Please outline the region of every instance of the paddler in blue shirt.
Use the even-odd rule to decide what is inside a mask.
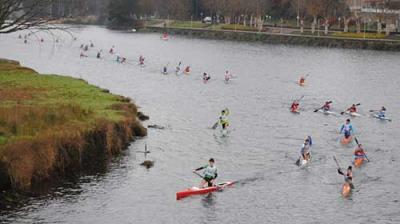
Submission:
[[[200,188],[204,188],[207,183],[208,188],[209,187],[212,187],[214,184],[214,182],[218,175],[217,172],[217,168],[214,163],[215,163],[214,159],[212,158],[209,159],[209,164],[196,169],[192,172],[196,173],[197,171],[204,170],[203,173],[203,179],[200,185]]]
[[[308,136],[304,143],[303,144],[301,148],[301,154],[304,160],[309,160],[310,156],[310,148],[312,145],[312,140],[311,136]]]
[[[340,131],[341,135],[343,132],[346,139],[350,137],[354,131],[354,129],[351,123],[350,119],[347,119],[345,124],[342,125]]]
[[[378,111],[377,116],[380,118],[385,118],[386,109],[383,105],[382,108]]]

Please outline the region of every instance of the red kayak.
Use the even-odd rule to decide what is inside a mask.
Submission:
[[[353,139],[352,136],[350,136],[347,138],[343,137],[340,142],[342,143],[340,144],[347,145],[351,143]]]
[[[220,183],[216,185],[211,187],[203,188],[193,187],[183,191],[179,192],[176,193],[176,199],[178,200],[194,195],[198,195],[205,194],[221,190],[222,190],[226,187],[231,186],[236,183],[234,182],[227,182],[223,183]]]

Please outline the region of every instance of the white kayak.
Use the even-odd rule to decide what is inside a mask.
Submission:
[[[344,113],[344,114],[354,117],[359,117],[364,116],[356,112],[351,112],[347,111],[345,112]]]
[[[296,165],[300,167],[304,167],[310,163],[312,158],[310,153],[310,156],[308,160],[306,160],[302,157],[304,156],[300,156],[300,158],[296,161]]]
[[[383,121],[393,121],[391,119],[386,117],[382,117],[376,114],[375,114],[371,116],[373,116],[373,117]]]
[[[329,110],[325,110],[321,109],[317,111],[320,112],[326,115],[340,115],[337,113]]]

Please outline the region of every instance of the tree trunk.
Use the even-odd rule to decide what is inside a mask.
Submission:
[[[359,19],[357,19],[356,22],[356,27],[358,35],[360,32],[361,34],[361,24]]]
[[[301,34],[304,33],[304,20],[301,20],[300,29]]]
[[[312,34],[316,33],[315,32],[316,26],[317,20],[316,22],[316,18],[314,15],[314,19],[312,23]]]
[[[226,16],[225,19],[225,24],[230,24],[231,22],[231,17],[230,16]]]
[[[328,20],[325,20],[325,29],[324,34],[327,35],[328,35],[328,26],[329,28]]]
[[[382,24],[380,20],[378,20],[377,23],[377,30],[378,34],[381,34],[382,32]]]

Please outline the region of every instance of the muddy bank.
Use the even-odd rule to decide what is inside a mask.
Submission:
[[[317,36],[285,34],[279,34],[260,32],[236,31],[222,30],[200,29],[167,28],[155,27],[148,27],[140,31],[145,32],[167,32],[173,35],[182,35],[197,38],[211,39],[230,40],[239,41],[260,42],[272,44],[284,44],[320,47],[337,48],[360,49],[396,51],[400,51],[400,41],[392,40],[363,39],[334,37],[326,36]]]
[[[41,75],[30,69],[20,66],[18,62],[12,61],[0,60],[0,189],[3,193],[7,191],[28,192],[45,183],[61,180],[66,177],[76,175],[81,171],[98,165],[96,162],[120,153],[137,137],[147,136],[147,129],[143,127],[138,117],[138,110],[135,104],[128,98],[111,94],[82,80],[53,75]]]

